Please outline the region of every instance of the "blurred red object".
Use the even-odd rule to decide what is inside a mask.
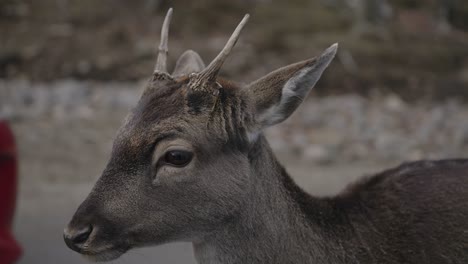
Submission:
[[[17,186],[17,156],[14,137],[6,122],[0,120],[0,264],[10,264],[15,262],[21,255],[21,249],[11,233],[13,216],[14,215]]]

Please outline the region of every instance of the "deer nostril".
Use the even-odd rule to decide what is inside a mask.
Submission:
[[[91,225],[86,227],[79,230],[73,231],[65,230],[64,235],[64,239],[67,245],[72,249],[77,251],[81,250],[81,244],[82,244],[87,241],[89,237],[93,230],[93,228]]]
[[[72,237],[72,241],[77,244],[83,243],[88,239],[90,234],[91,234],[92,230],[92,226],[89,226],[85,228],[81,230],[80,230]]]

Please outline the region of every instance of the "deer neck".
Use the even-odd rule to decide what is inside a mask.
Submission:
[[[321,225],[326,222],[326,218],[333,218],[334,211],[331,201],[311,197],[300,189],[280,165],[264,137],[260,136],[258,140],[251,149],[249,157],[251,161],[251,177],[256,181],[253,185],[245,205],[238,214],[228,223],[202,240],[193,243],[195,255],[199,264],[208,264],[221,263],[225,264],[244,263],[338,263],[337,261],[331,262],[329,251],[340,247],[341,243],[329,241],[330,234]],[[298,201],[306,202],[309,211],[316,211],[314,215],[305,215],[304,210]],[[324,245],[323,240],[327,240],[328,247]]]

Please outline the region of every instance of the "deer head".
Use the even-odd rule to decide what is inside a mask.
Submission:
[[[223,228],[223,224],[232,220],[248,201],[246,194],[251,190],[253,180],[250,150],[264,129],[287,119],[306,97],[336,53],[337,45],[330,46],[321,56],[281,68],[248,85],[239,86],[218,77],[221,66],[233,48],[249,16],[244,17],[218,56],[207,67],[195,51],[185,51],[178,60],[173,73],[169,74],[166,67],[168,27],[172,14],[170,9],[163,25],[157,61],[154,73],[137,105],[128,116],[115,138],[110,159],[102,175],[85,201],[81,204],[64,233],[65,242],[72,249],[94,260],[108,260],[116,258],[131,248],[177,241],[195,241],[216,230]]]

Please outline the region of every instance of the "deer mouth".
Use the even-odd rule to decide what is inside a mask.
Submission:
[[[95,262],[103,262],[115,260],[128,251],[129,248],[112,246],[111,247],[107,247],[103,249],[95,250],[88,249],[84,249],[79,252],[82,256],[90,261]]]

